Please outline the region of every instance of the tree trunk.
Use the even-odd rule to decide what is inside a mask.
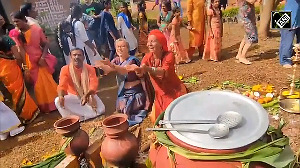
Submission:
[[[278,5],[279,4],[280,0],[263,0],[263,2],[260,7],[260,23],[258,32],[260,37],[260,38],[264,38],[264,39],[270,36],[270,30],[271,12],[273,10],[275,10]]]
[[[133,0],[130,0],[131,13],[133,13],[131,14],[137,13],[137,5],[134,4]]]

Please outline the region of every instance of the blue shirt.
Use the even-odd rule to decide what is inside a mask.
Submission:
[[[118,39],[119,37],[119,33],[116,27],[115,28],[115,23],[113,17],[109,12],[103,11],[101,14],[100,32],[100,37],[102,44],[106,44],[108,39],[110,43],[111,42],[115,41],[113,39],[109,40],[108,38],[112,38],[109,32],[112,32],[114,36]],[[114,47],[114,44],[110,44],[113,45],[110,47]]]
[[[292,28],[296,28],[300,27],[300,0],[286,0],[286,3],[284,9],[286,11],[292,11],[291,17],[293,18],[291,18],[292,24]]]

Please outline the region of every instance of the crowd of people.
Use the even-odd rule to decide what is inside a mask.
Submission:
[[[182,22],[183,11],[180,0],[173,0],[173,6],[170,0],[156,0],[153,10],[158,4],[160,13],[157,19],[157,25],[160,29],[149,31],[146,10],[146,2],[142,0],[138,3],[138,18],[139,28],[135,27],[127,3],[123,2],[119,5],[119,13],[115,22],[111,13],[111,0],[106,0],[98,4],[90,0],[85,0],[84,5],[70,4],[71,15],[58,25],[58,40],[65,59],[65,66],[61,68],[59,81],[58,85],[52,77],[57,61],[56,57],[49,52],[49,43],[37,19],[37,13],[33,4],[27,3],[21,6],[20,10],[11,14],[14,25],[8,23],[0,16],[0,99],[0,139],[4,140],[9,136],[17,135],[25,129],[25,125],[31,123],[41,112],[48,113],[57,110],[63,118],[73,114],[79,116],[81,121],[97,117],[105,113],[105,106],[97,95],[99,79],[97,76],[116,72],[118,88],[116,104],[117,111],[128,115],[129,124],[134,125],[142,122],[145,117],[149,114],[153,123],[172,101],[188,92],[185,86],[175,73],[175,64],[190,63],[197,48],[201,58],[213,61],[220,61],[223,35],[222,10],[226,8],[227,4],[219,0],[211,0],[207,8],[204,0],[187,0],[187,13],[188,22],[186,26]],[[240,16],[245,29],[245,35],[241,42],[236,58],[241,63],[249,65],[250,61],[246,59],[247,52],[251,45],[258,42],[254,3],[260,0],[238,0]],[[287,40],[291,41],[296,33],[299,43],[299,0],[288,0],[285,10],[298,11],[298,14],[292,14],[293,29],[281,31],[282,35],[290,37],[282,40],[280,50],[281,63],[285,66],[292,63],[287,61],[291,56],[291,50],[292,42],[286,43]],[[184,48],[180,33],[181,26],[189,30],[189,49]],[[141,61],[135,56],[138,51],[143,56]],[[138,28],[138,39],[133,33]]]

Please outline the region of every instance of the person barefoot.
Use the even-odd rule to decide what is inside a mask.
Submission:
[[[292,65],[288,64],[284,64],[283,67],[285,68],[289,68],[287,69],[292,68]]]
[[[253,63],[251,62],[247,59],[244,57],[239,57],[238,60],[239,62],[244,64],[246,65],[250,65]]]
[[[241,42],[236,59],[238,59],[239,62],[248,65],[252,64],[251,63],[250,61],[246,59],[246,54],[251,45],[255,43],[258,43],[258,39],[256,23],[255,14],[255,10],[254,3],[257,2],[255,1],[260,2],[260,0],[238,0],[239,10],[239,14],[241,17],[244,27],[245,31],[245,35]]]

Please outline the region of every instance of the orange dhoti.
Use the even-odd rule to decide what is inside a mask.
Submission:
[[[203,49],[204,40],[205,28],[205,0],[188,0],[187,3],[187,14],[188,20],[190,23],[190,24],[194,29],[189,32],[189,48],[187,51],[190,58],[192,57],[195,51],[195,48],[198,48]]]

